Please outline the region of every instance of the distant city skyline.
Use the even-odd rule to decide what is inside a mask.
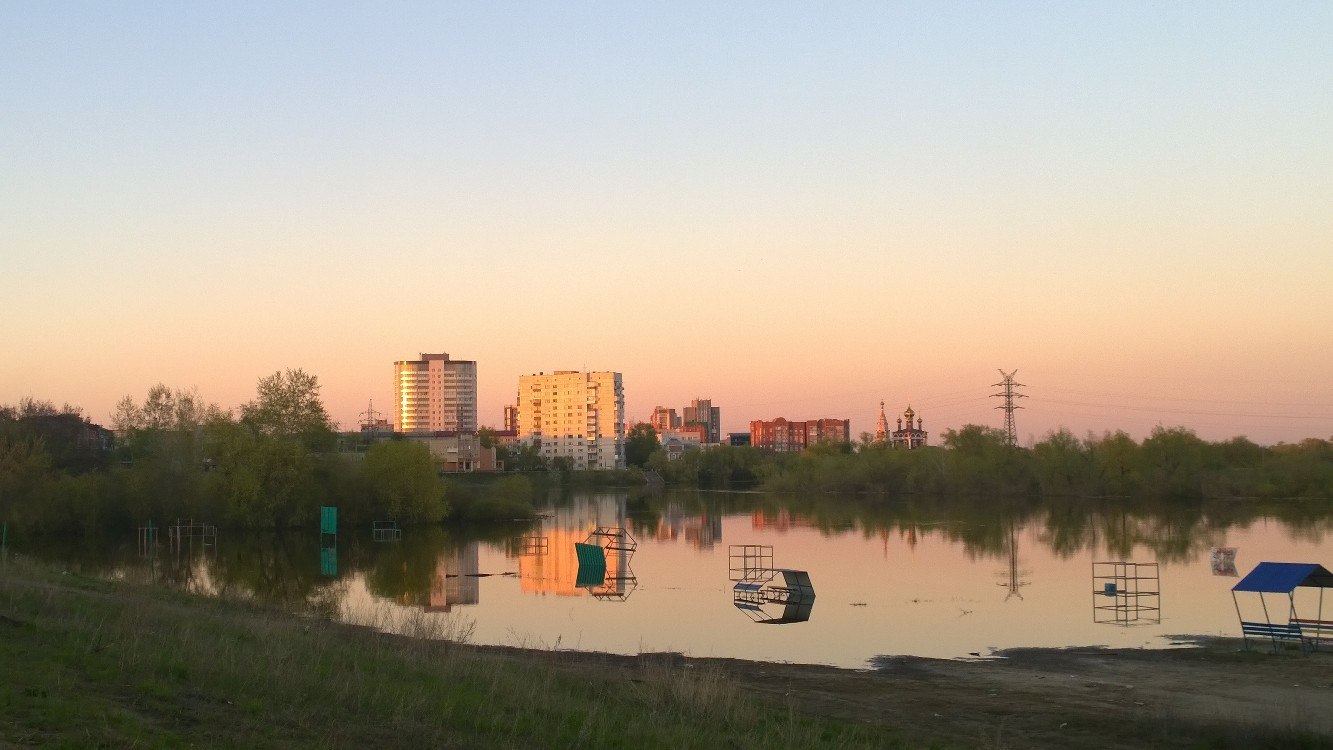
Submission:
[[[318,375],[328,413],[350,428],[369,401],[391,413],[387,364],[422,351],[448,351],[478,362],[478,423],[498,427],[520,374],[558,369],[623,373],[626,417],[638,421],[703,394],[721,409],[722,432],[744,432],[750,420],[847,418],[854,438],[875,428],[879,401],[914,406],[937,445],[949,427],[1004,424],[990,387],[1000,367],[1028,385],[1015,432],[1021,445],[1064,425],[1076,435],[1122,429],[1140,440],[1156,426],[1187,426],[1211,441],[1243,435],[1263,444],[1333,436],[1333,137],[1333,3],[1113,3],[678,3],[653,7],[532,3],[301,6],[104,3],[0,5],[0,194],[1,404],[32,397],[76,404],[104,424],[121,396],[140,398],[158,381],[232,409],[253,398],[257,379],[290,367]]]

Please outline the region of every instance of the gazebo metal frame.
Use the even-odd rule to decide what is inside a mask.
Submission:
[[[1333,587],[1333,574],[1321,565],[1313,563],[1261,562],[1232,588],[1232,594],[1245,645],[1248,650],[1250,637],[1269,639],[1275,653],[1283,642],[1293,641],[1303,650],[1313,650],[1326,640],[1333,640],[1333,621],[1325,620],[1322,613],[1324,589]],[[1317,613],[1314,618],[1301,618],[1296,609],[1295,590],[1302,587],[1319,589]],[[1237,592],[1258,593],[1265,622],[1246,621],[1241,613]],[[1286,621],[1273,622],[1266,594],[1286,594],[1288,609]]]

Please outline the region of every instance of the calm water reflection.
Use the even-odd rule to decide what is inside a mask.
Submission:
[[[322,575],[319,534],[240,537],[224,530],[218,547],[176,550],[162,544],[153,560],[138,556],[132,536],[123,545],[92,552],[47,550],[47,554],[105,575],[157,580],[199,592],[251,598],[378,623],[406,614],[442,619],[441,630],[471,633],[472,642],[621,652],[675,650],[697,655],[863,666],[874,656],[898,654],[956,657],[1008,647],[1086,645],[1167,646],[1172,635],[1238,634],[1227,566],[1217,566],[1216,548],[1234,550],[1235,567],[1243,574],[1261,560],[1333,563],[1332,519],[1323,505],[1293,504],[1264,508],[1240,503],[1155,513],[1084,501],[1052,504],[993,500],[919,500],[867,509],[864,501],[682,492],[644,498],[620,493],[586,493],[549,507],[540,522],[474,529],[406,528],[401,542],[375,543],[368,529],[339,534],[335,576]],[[779,625],[763,624],[734,603],[728,545],[770,545],[778,567],[806,570],[819,597],[811,608]],[[609,555],[605,580],[580,580],[575,546],[600,527],[623,528],[638,542],[632,557]],[[1133,581],[1095,563],[1141,562]]]

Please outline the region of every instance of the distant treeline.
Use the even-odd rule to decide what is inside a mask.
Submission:
[[[448,518],[479,519],[531,517],[534,497],[562,484],[588,486],[643,484],[640,467],[657,471],[668,483],[707,488],[758,488],[780,491],[856,494],[889,498],[906,495],[1036,495],[1070,497],[1130,497],[1166,501],[1205,498],[1333,498],[1333,444],[1323,438],[1263,447],[1243,438],[1208,443],[1186,428],[1159,428],[1139,443],[1121,431],[1079,439],[1064,429],[1050,434],[1030,448],[1009,447],[1000,430],[974,425],[943,432],[941,445],[908,450],[863,440],[860,444],[821,443],[802,453],[779,454],[748,447],[715,446],[667,460],[649,426],[636,427],[627,440],[628,472],[573,472],[543,461],[531,445],[506,451],[507,465],[523,472],[488,478],[442,479],[426,447],[406,440],[383,441],[339,451],[339,437],[319,400],[317,379],[297,369],[259,379],[256,399],[241,406],[237,415],[202,402],[196,394],[155,385],[141,403],[127,396],[117,404],[112,433],[85,420],[78,408],[31,400],[0,408],[0,522],[32,532],[88,534],[186,518],[235,527],[282,528],[314,525],[321,505],[337,505],[344,522],[436,523]]]
[[[1131,496],[1165,500],[1244,497],[1263,498],[1333,498],[1333,442],[1311,438],[1296,444],[1260,446],[1242,437],[1220,442],[1206,442],[1184,427],[1158,428],[1140,443],[1121,431],[1079,439],[1067,430],[1053,432],[1030,448],[1008,447],[1001,430],[970,424],[957,430],[944,430],[941,445],[909,450],[863,440],[859,445],[823,443],[797,454],[778,454],[753,448],[721,446],[701,451],[688,451],[672,462],[661,451],[650,453],[644,464],[658,471],[668,482],[708,488],[759,487],[774,491],[954,495],[1032,495],[1091,497]]]
[[[127,396],[118,403],[113,420],[115,434],[85,420],[78,408],[28,399],[15,406],[0,406],[0,520],[14,529],[46,534],[86,534],[190,518],[218,525],[257,528],[315,526],[321,505],[336,505],[345,524],[391,519],[404,523],[438,522],[454,514],[480,518],[532,515],[533,487],[522,475],[459,492],[455,505],[426,447],[407,441],[376,442],[360,452],[338,452],[339,438],[319,399],[317,378],[295,369],[259,379],[257,399],[241,406],[237,415],[203,403],[196,394],[155,385],[141,403]]]

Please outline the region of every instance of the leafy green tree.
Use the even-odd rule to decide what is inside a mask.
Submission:
[[[626,438],[625,449],[626,464],[630,466],[646,467],[652,454],[660,449],[657,433],[652,425],[645,423],[639,423],[632,428]]]
[[[499,447],[496,431],[489,427],[480,427],[477,432],[478,439],[481,448],[486,448]]]
[[[1201,496],[1204,472],[1208,465],[1208,445],[1189,429],[1184,427],[1164,428],[1159,426],[1154,429],[1149,437],[1143,441],[1140,450],[1146,481],[1145,488],[1148,492],[1169,498],[1185,498]]]
[[[1066,495],[1081,493],[1085,491],[1090,479],[1092,461],[1089,449],[1067,429],[1062,428],[1049,434],[1033,447],[1033,456],[1038,480],[1044,493]]]
[[[20,437],[15,433],[0,435],[0,522],[18,522],[25,523],[40,512],[40,503],[51,474],[52,462],[42,440],[36,437]]]
[[[112,419],[113,428],[117,431],[125,434],[144,428],[144,417],[142,411],[136,404],[131,396],[127,394],[118,401],[113,412]]]
[[[1269,484],[1264,494],[1281,497],[1333,498],[1333,441],[1310,438],[1295,444],[1280,444],[1272,448],[1272,460],[1265,466]]]
[[[173,392],[165,384],[159,383],[150,389],[143,405],[139,411],[142,419],[142,427],[146,429],[165,430],[176,428],[176,404]]]
[[[27,419],[37,417],[54,416],[63,412],[55,407],[53,402],[26,397],[21,399],[16,411],[18,419]],[[81,410],[66,404],[64,409],[65,413],[79,414]]]
[[[1030,458],[1026,450],[1007,446],[1005,432],[996,428],[977,425],[966,425],[958,430],[948,429],[944,431],[942,443],[948,449],[945,474],[945,479],[949,490],[967,492],[1023,493],[1031,490],[1033,482],[1030,472]]]
[[[259,379],[257,386],[257,398],[241,406],[241,422],[260,434],[271,437],[296,438],[308,447],[317,450],[330,450],[336,442],[334,426],[324,408],[320,397],[317,377],[298,369],[287,369]]]
[[[212,429],[221,432],[216,463],[222,500],[232,521],[246,526],[263,527],[284,527],[314,516],[320,492],[314,476],[314,459],[308,450],[295,440],[268,438],[240,425],[215,424]]]
[[[837,455],[846,455],[851,454],[854,450],[854,446],[848,442],[832,440],[823,440],[812,443],[804,453],[808,455],[822,455],[826,456]]]
[[[1118,431],[1114,433],[1106,433],[1100,438],[1089,436],[1085,441],[1090,453],[1093,465],[1095,491],[1100,494],[1126,495],[1138,492],[1142,485],[1141,464],[1138,445],[1126,432]]]
[[[209,462],[205,452],[204,423],[224,415],[215,405],[206,404],[194,390],[174,390],[159,382],[150,388],[141,407],[128,394],[119,400],[113,414],[113,423],[122,433],[116,445],[121,459],[129,468],[120,475],[124,506],[131,517],[139,522],[173,516],[219,519],[213,506],[213,513],[204,509],[208,502],[203,474]]]
[[[437,522],[443,519],[447,510],[444,501],[444,487],[439,478],[434,461],[427,447],[419,443],[404,440],[378,442],[369,449],[364,462],[364,469],[376,507],[388,519],[422,522]]]
[[[1255,468],[1261,466],[1269,453],[1267,449],[1254,443],[1244,436],[1238,436],[1226,441],[1213,444],[1213,448],[1217,454],[1220,463],[1231,468]]]
[[[547,464],[540,454],[540,450],[534,443],[524,442],[509,448],[502,457],[497,449],[497,458],[505,462],[505,470],[510,471],[539,471],[547,468]]]
[[[1007,448],[1005,432],[997,428],[980,425],[968,424],[957,430],[951,428],[945,430],[942,439],[943,446],[967,457],[981,457],[992,456]]]

